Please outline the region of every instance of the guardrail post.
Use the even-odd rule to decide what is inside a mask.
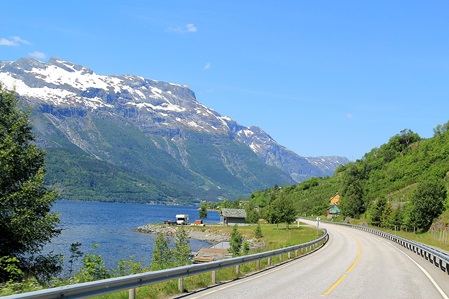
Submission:
[[[179,278],[178,281],[178,291],[182,293],[183,293],[184,289],[183,284],[183,278]]]
[[[134,288],[130,289],[129,290],[129,294],[128,298],[131,299],[135,299],[136,297],[136,289]]]
[[[236,265],[236,269],[235,267],[236,274],[239,274],[240,273],[239,268],[240,270],[240,265]]]
[[[298,250],[296,248],[295,253],[295,257],[299,256],[298,255]]]
[[[289,250],[288,255],[288,259],[291,259],[291,252]]]
[[[216,270],[213,270],[211,274],[212,274],[212,284],[215,285],[216,283]]]
[[[259,271],[260,267],[260,260],[259,258],[256,262],[257,268]]]
[[[439,266],[441,271],[446,272],[446,269],[444,265],[444,262],[440,257],[439,262]]]
[[[271,266],[271,257],[268,257],[268,266]]]

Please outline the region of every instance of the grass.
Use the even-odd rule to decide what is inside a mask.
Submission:
[[[280,224],[278,229],[276,225],[268,224],[260,224],[263,235],[263,240],[270,245],[267,249],[268,250],[299,244],[315,239],[317,237],[315,229],[303,226],[290,225],[288,230],[284,224]],[[189,227],[188,229],[196,230],[215,234],[230,235],[232,227],[216,226],[208,226],[204,227]],[[256,225],[249,225],[247,226],[239,226],[238,229],[239,233],[242,234],[245,240],[256,239],[255,233]]]
[[[244,239],[265,244],[265,248],[252,249],[249,254],[276,249],[303,243],[316,239],[318,236],[316,229],[304,226],[291,226],[288,230],[284,225],[280,225],[277,229],[275,225],[267,224],[261,224],[263,236],[260,240],[256,240],[255,233],[256,225],[244,226],[238,227],[239,233],[243,235]],[[178,290],[178,280],[173,280],[142,287],[137,290],[137,298],[166,298],[181,294]],[[261,269],[268,267],[268,260],[265,259],[260,262],[259,268],[257,262],[252,262],[240,265],[238,274],[235,267],[224,268],[216,271],[216,283],[220,283],[233,280]],[[212,283],[212,273],[204,273],[202,274],[186,277],[183,282],[184,292],[188,292],[208,287]],[[232,227],[214,226],[209,226],[205,227],[191,227],[194,229],[216,234],[223,234],[230,235]],[[103,299],[123,299],[128,298],[128,291],[123,291],[97,297]],[[281,256],[271,257],[271,265],[286,261],[288,257],[287,253]],[[294,257],[294,253],[290,256]]]
[[[407,231],[395,230],[369,225],[368,226],[374,229],[380,230],[409,240],[418,242],[441,249],[449,252],[449,226],[446,224],[449,223],[449,208],[439,217],[438,222],[444,225],[441,229],[437,228],[437,225],[432,226],[428,232],[424,233],[406,232]],[[349,223],[357,225],[367,225],[366,219],[354,219]],[[342,218],[334,220],[335,221],[342,222]]]
[[[298,227],[294,225],[287,229],[284,224],[279,225],[278,229],[275,225],[265,224],[261,224],[261,228],[263,237],[259,239],[256,238],[256,225],[240,226],[238,228],[239,233],[243,236],[245,241],[255,245],[250,251],[249,254],[276,249],[293,245],[304,243],[315,239],[319,236],[315,228],[304,226]],[[172,296],[179,294],[178,289],[178,282],[175,280],[160,283],[140,288],[138,293],[139,298],[163,298]],[[259,265],[255,262],[248,263],[241,265],[238,274],[234,267],[221,269],[216,272],[216,282],[218,283],[235,279],[241,276],[268,267],[268,259],[260,261]],[[46,287],[39,284],[34,280],[30,279],[18,283],[10,282],[4,284],[0,286],[0,296],[15,294],[39,290]],[[212,279],[211,273],[206,273],[184,278],[184,291],[189,291],[204,288],[211,285]],[[208,226],[206,227],[188,227],[188,229],[197,230],[212,234],[226,235],[230,239],[232,227],[216,226]],[[123,291],[101,296],[98,298],[128,298],[128,291]],[[73,283],[73,281],[55,279],[52,283],[55,287]],[[287,260],[287,253],[281,257],[279,256],[271,258],[271,265]],[[141,272],[148,271],[144,267]]]
[[[415,241],[447,251],[449,251],[449,231],[441,231],[421,233],[417,233],[400,231],[395,231],[390,229],[386,229],[380,228],[375,227],[375,228],[398,236],[410,240]]]

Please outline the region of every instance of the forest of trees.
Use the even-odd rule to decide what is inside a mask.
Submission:
[[[332,177],[318,178],[312,178],[296,185],[284,186],[280,187],[276,185],[268,189],[254,192],[248,199],[230,203],[236,206],[244,206],[247,211],[247,221],[256,223],[259,218],[267,219],[270,223],[276,223],[293,221],[295,217],[279,219],[280,211],[293,210],[292,214],[301,216],[326,215],[326,211],[329,207],[329,199],[337,193],[342,196],[339,205],[342,214],[340,219],[351,218],[360,218],[375,226],[400,229],[409,231],[424,232],[430,229],[433,221],[439,217],[448,207],[447,191],[449,176],[449,123],[435,127],[433,138],[423,139],[419,135],[408,129],[403,130],[378,148],[374,148],[360,159],[345,165],[340,166]]]

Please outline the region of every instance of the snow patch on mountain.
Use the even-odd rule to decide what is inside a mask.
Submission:
[[[267,164],[281,169],[298,182],[309,176],[320,176],[331,171],[348,160],[342,157],[303,158],[280,145],[269,135],[258,127],[247,127],[240,125],[229,117],[220,114],[198,102],[194,94],[187,86],[148,79],[136,75],[109,76],[97,74],[88,68],[55,58],[51,58],[47,63],[28,58],[12,62],[0,61],[0,81],[9,89],[15,88],[15,92],[31,104],[45,106],[50,113],[60,110],[78,108],[91,111],[100,110],[119,117],[124,117],[135,122],[139,126],[161,136],[168,134],[170,140],[173,134],[178,134],[178,140],[182,139],[182,130],[189,130],[228,137],[247,146],[261,159]]]
[[[98,88],[102,89],[107,90],[112,87],[115,92],[118,92],[120,89],[121,80],[117,78],[105,76],[98,75],[94,73],[89,73],[82,70],[80,71],[74,70],[72,67],[71,71],[68,71],[55,65],[51,65],[47,67],[42,69],[34,68],[30,71],[26,71],[32,74],[35,74],[37,78],[41,79],[46,82],[58,85],[69,85],[77,89],[82,90],[86,90],[89,88]]]

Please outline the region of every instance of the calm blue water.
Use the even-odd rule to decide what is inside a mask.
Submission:
[[[161,223],[165,220],[175,220],[175,214],[189,214],[191,221],[198,219],[198,208],[187,206],[172,206],[114,203],[71,201],[57,201],[52,210],[60,214],[62,233],[46,246],[45,250],[64,255],[67,260],[70,255],[69,249],[71,244],[77,242],[82,243],[81,251],[88,253],[101,254],[107,267],[111,269],[116,268],[119,260],[129,260],[132,255],[134,260],[149,266],[151,260],[151,251],[154,246],[155,235],[134,232],[133,228],[150,223]],[[193,252],[202,247],[208,247],[209,243],[191,239],[189,244]],[[218,213],[209,211],[204,223],[218,223],[220,219]],[[92,251],[93,244],[100,245]]]

